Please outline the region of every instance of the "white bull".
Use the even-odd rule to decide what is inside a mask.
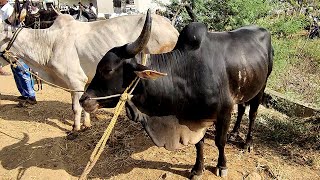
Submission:
[[[50,28],[46,29],[22,29],[15,40],[10,50],[13,53],[24,60],[33,70],[39,72],[40,77],[57,85],[74,90],[85,90],[86,85],[90,83],[95,73],[97,64],[108,50],[113,47],[123,45],[134,40],[138,37],[143,26],[145,17],[144,15],[124,16],[108,20],[85,23],[74,20],[71,15],[60,14]],[[178,34],[177,30],[172,26],[168,20],[163,17],[157,15],[153,15],[153,23],[151,37],[145,50],[146,53],[157,53],[166,52],[172,50],[177,40]],[[72,100],[72,105],[75,117],[73,130],[77,131],[81,128],[80,124],[82,108],[78,102],[83,93],[81,92],[71,92]],[[13,33],[5,31],[2,24],[0,28],[0,42],[1,52],[5,49]],[[91,126],[89,113],[85,113],[83,125],[85,127]]]

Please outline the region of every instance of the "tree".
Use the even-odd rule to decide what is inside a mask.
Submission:
[[[178,25],[177,29],[181,29],[183,27],[187,24],[191,22],[190,16],[187,13],[185,9],[181,9],[181,3],[189,2],[196,17],[199,22],[205,23],[210,30],[214,30],[218,31],[223,30],[229,30],[234,29],[241,26],[255,23],[256,19],[267,15],[268,12],[271,8],[269,1],[263,0],[206,0],[185,0],[180,3],[178,0],[172,0],[170,5],[164,5],[167,10],[167,14],[176,14],[180,9],[179,16],[183,19]]]

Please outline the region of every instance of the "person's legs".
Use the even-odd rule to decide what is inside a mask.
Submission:
[[[28,103],[33,104],[35,104],[36,103],[35,92],[33,88],[33,85],[31,75],[27,70],[29,70],[29,67],[21,60],[19,60],[19,63],[17,67],[13,68],[12,68],[16,82],[17,87],[19,91],[23,97],[26,97]]]
[[[24,92],[22,88],[21,82],[21,78],[18,78],[21,76],[21,72],[19,67],[17,66],[15,69],[12,65],[11,68],[14,78],[16,85],[16,86],[18,90],[22,96],[23,97],[27,98],[25,93]]]

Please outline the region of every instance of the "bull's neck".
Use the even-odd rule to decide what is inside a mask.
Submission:
[[[168,53],[150,55],[150,59],[147,64],[147,65],[150,69],[158,71],[163,73],[167,73],[170,77],[171,73],[171,71],[174,67],[179,66],[179,62],[184,54],[182,53],[184,52],[177,49]]]
[[[178,50],[173,51],[168,53],[156,55],[151,55],[148,61],[147,65],[149,69],[155,70],[163,73],[167,73],[167,76],[161,77],[156,80],[150,80],[142,79],[134,92],[134,97],[133,95],[132,101],[138,108],[140,110],[144,109],[148,109],[148,108],[152,110],[157,109],[160,104],[163,108],[155,114],[167,115],[172,113],[175,111],[175,107],[171,107],[174,103],[176,94],[175,93],[175,85],[173,80],[173,76],[176,72],[175,71],[180,67],[180,63],[183,62],[185,54],[183,52]],[[143,111],[150,115],[155,113],[151,112]]]
[[[52,56],[53,46],[55,40],[57,36],[54,32],[50,31],[50,29],[27,29],[25,28],[19,33],[10,50],[16,54],[19,57],[32,64],[47,65],[51,56]]]
[[[136,94],[138,94],[142,92],[146,92],[144,91],[149,88],[147,84],[151,83],[156,86],[157,86],[157,89],[161,89],[165,87],[171,86],[173,84],[169,84],[166,82],[173,78],[172,77],[173,71],[179,67],[179,62],[183,61],[183,56],[185,55],[182,51],[178,50],[175,50],[168,53],[150,55],[150,57],[148,58],[146,66],[150,69],[163,73],[164,73],[168,75],[164,77],[160,77],[160,78],[154,81],[154,80],[145,80],[140,81],[138,88],[137,86]]]

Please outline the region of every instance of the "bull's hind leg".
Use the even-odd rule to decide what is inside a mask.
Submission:
[[[194,166],[191,171],[190,177],[189,178],[193,180],[196,180],[201,178],[204,168],[204,161],[203,152],[204,142],[204,138],[203,138],[195,145],[197,153],[196,162]]]
[[[254,98],[249,101],[250,106],[249,117],[249,126],[248,133],[246,139],[245,146],[244,144],[244,149],[247,149],[249,152],[253,150],[253,140],[252,135],[254,124],[257,114],[258,108],[263,96],[264,90],[266,88],[263,88]]]
[[[215,170],[215,174],[218,176],[224,177],[227,176],[227,169],[225,153],[224,151],[226,142],[227,140],[227,134],[230,123],[232,107],[232,105],[230,105],[228,106],[222,107],[222,110],[219,112],[216,124],[216,132],[215,143],[218,148],[219,152],[218,162],[217,166]]]
[[[239,129],[241,124],[242,118],[245,112],[245,108],[246,108],[245,104],[238,104],[238,111],[237,120],[235,124],[233,129],[229,135],[228,140],[231,141],[235,141],[236,139],[239,135]]]

